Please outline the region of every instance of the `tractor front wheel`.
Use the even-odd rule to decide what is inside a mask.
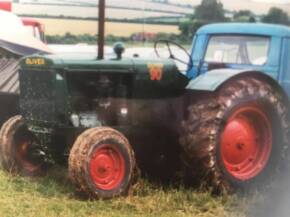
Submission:
[[[93,198],[101,198],[106,199],[127,194],[136,177],[136,166],[134,153],[127,139],[119,132],[110,128],[105,128],[101,127],[87,130],[77,138],[77,139],[71,150],[69,158],[69,176],[73,183],[83,192]]]
[[[21,116],[15,116],[5,122],[1,129],[0,134],[0,156],[3,168],[9,172],[15,173],[19,173],[23,175],[32,176],[39,175],[45,172],[47,168],[43,158],[39,155],[35,155],[37,144],[37,140],[33,133],[28,130]]]
[[[282,168],[287,166],[288,162],[287,152],[289,148],[289,119],[288,115],[287,104],[280,93],[268,83],[256,78],[246,77],[231,81],[225,85],[213,96],[189,106],[187,119],[183,122],[183,133],[181,140],[184,149],[185,161],[188,169],[200,179],[202,184],[205,181],[218,192],[230,191],[240,188],[244,189],[253,186],[257,187],[266,185],[269,181],[278,177],[281,173]]]

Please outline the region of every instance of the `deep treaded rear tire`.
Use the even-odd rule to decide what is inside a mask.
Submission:
[[[183,147],[184,153],[184,161],[187,168],[191,175],[200,180],[200,184],[208,186],[216,193],[229,192],[239,189],[247,189],[251,187],[267,186],[273,179],[278,178],[283,167],[287,167],[288,162],[289,144],[289,120],[287,106],[283,99],[282,95],[267,83],[256,78],[244,77],[232,81],[225,85],[213,96],[199,101],[189,106],[187,118],[183,123],[183,131],[180,141]],[[264,150],[260,151],[262,157],[258,159],[260,166],[255,167],[246,162],[247,168],[239,167],[230,170],[224,158],[230,158],[230,161],[236,162],[236,158],[227,153],[227,150],[222,146],[226,128],[230,119],[234,116],[236,111],[243,111],[243,109],[252,109],[253,113],[245,118],[254,119],[245,124],[249,129],[254,128],[257,116],[261,116],[262,122],[253,130],[253,134],[269,122],[271,127],[264,126],[265,131],[261,131],[260,135],[267,137],[265,132],[270,132],[272,137],[271,141],[267,146],[267,139],[263,138],[257,137],[255,144],[266,143]],[[235,128],[241,117],[237,116],[233,123],[233,133],[238,132]],[[244,146],[243,142],[236,147],[237,151]],[[229,143],[236,138],[234,134],[232,139],[226,139]],[[244,133],[248,136],[248,128]],[[239,170],[244,170],[244,173],[239,173]],[[231,138],[228,132],[227,137]],[[251,147],[248,152],[252,152]],[[241,114],[247,116],[247,113]],[[240,140],[243,141],[243,135]],[[236,155],[238,159],[240,155]],[[253,160],[249,158],[249,161]]]
[[[107,199],[127,194],[131,186],[136,181],[137,171],[136,163],[134,153],[128,141],[123,134],[113,129],[105,127],[99,127],[87,130],[78,137],[71,150],[69,158],[69,176],[71,180],[77,187],[80,191],[92,198],[98,198]]]
[[[35,136],[27,129],[21,116],[18,115],[11,118],[5,122],[1,129],[0,134],[0,156],[2,165],[5,170],[12,173],[17,173],[28,176],[33,176],[42,175],[46,170],[46,165],[42,159],[32,159],[30,153],[31,147],[36,140]]]

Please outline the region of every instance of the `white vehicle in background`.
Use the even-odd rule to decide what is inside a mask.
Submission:
[[[45,32],[44,25],[35,19],[31,18],[20,18],[22,22],[25,27],[30,33],[32,35],[36,38],[44,42],[45,42]],[[12,12],[12,0],[0,0],[0,10],[11,12]]]

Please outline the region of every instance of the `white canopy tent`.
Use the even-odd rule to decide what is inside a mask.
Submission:
[[[0,10],[0,24],[1,28],[0,35],[0,47],[5,49],[15,54],[20,55],[27,55],[38,52],[52,53],[48,46],[39,40],[33,37],[29,32],[24,26],[20,18],[10,12]]]

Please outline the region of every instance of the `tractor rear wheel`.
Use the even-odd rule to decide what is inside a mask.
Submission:
[[[289,120],[287,106],[281,94],[264,81],[254,78],[244,77],[230,82],[221,88],[215,96],[198,102],[188,107],[188,117],[183,123],[183,134],[181,138],[181,144],[183,145],[186,164],[190,171],[199,177],[203,184],[205,180],[216,192],[228,192],[237,189],[245,189],[251,186],[265,186],[267,182],[275,178],[279,177],[279,171],[288,164],[287,157],[287,152],[289,148]]]
[[[37,142],[36,138],[27,128],[21,116],[15,116],[5,122],[1,129],[0,134],[0,156],[3,168],[9,172],[15,173],[19,173],[23,175],[32,176],[40,175],[46,171],[46,164],[41,156],[34,156],[35,149]]]
[[[78,137],[71,150],[69,158],[69,176],[72,182],[83,192],[93,198],[101,198],[106,199],[127,194],[134,181],[136,181],[137,170],[134,153],[127,139],[119,132],[110,128],[101,127],[97,128],[93,128],[86,131]]]

